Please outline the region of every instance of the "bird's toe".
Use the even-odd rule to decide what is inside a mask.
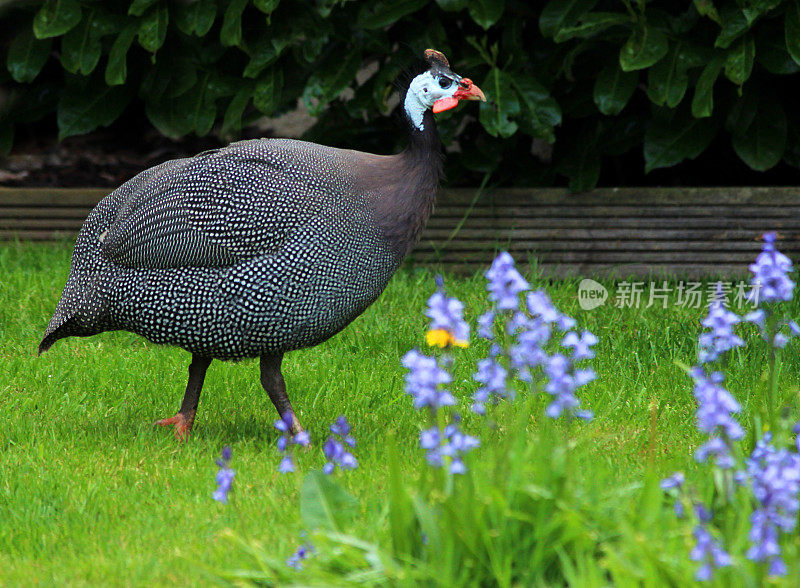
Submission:
[[[154,426],[174,426],[175,435],[178,440],[183,441],[187,438],[193,424],[193,415],[185,415],[179,412],[174,416],[169,418],[157,420],[154,424]]]

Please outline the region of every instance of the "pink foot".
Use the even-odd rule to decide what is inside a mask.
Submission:
[[[162,419],[155,422],[153,426],[165,426],[174,425],[176,438],[180,441],[185,441],[192,427],[194,418],[194,414],[189,415],[185,415],[179,412],[174,416],[166,419]]]

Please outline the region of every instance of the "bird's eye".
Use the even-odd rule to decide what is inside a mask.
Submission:
[[[448,78],[444,77],[443,77],[439,79],[439,84],[442,89],[448,89],[452,84],[452,80]]]

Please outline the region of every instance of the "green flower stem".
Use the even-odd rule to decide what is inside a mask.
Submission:
[[[770,430],[775,434],[777,430],[776,424],[776,412],[777,394],[778,380],[777,357],[777,350],[772,346],[770,353],[768,362],[769,368],[768,393],[768,419]]]

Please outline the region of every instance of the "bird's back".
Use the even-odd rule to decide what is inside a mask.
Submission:
[[[360,189],[357,174],[367,155],[293,140],[257,140],[241,142],[191,158],[171,161],[141,173],[105,198],[88,217],[77,240],[69,280],[41,346],[45,349],[61,336],[90,334],[109,329],[131,330],[160,343],[176,344],[193,351],[228,358],[256,355],[268,350],[285,350],[316,344],[341,329],[378,297],[399,263],[399,257],[384,240],[367,193]]]

